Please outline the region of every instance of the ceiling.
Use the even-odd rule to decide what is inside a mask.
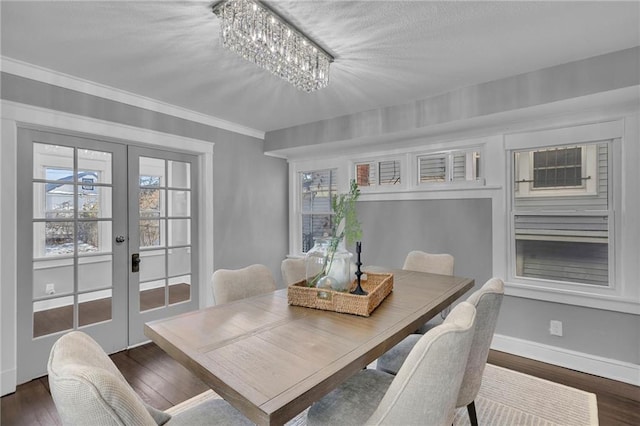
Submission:
[[[271,7],[334,55],[329,87],[311,94],[299,91],[284,81],[227,51],[219,45],[219,19],[211,13],[211,2],[151,1],[1,1],[1,56],[10,58],[178,106],[264,132],[425,98],[457,89],[640,45],[640,2],[543,1],[539,2],[507,1],[338,1],[312,0],[267,2]]]

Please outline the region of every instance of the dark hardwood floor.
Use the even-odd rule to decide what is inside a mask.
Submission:
[[[207,386],[156,346],[152,343],[117,353],[110,356],[132,386],[145,401],[160,409],[165,409],[207,390]],[[600,425],[640,425],[640,388],[630,385],[495,351],[491,351],[489,358],[490,363],[595,393],[597,396]],[[25,425],[57,425],[61,424],[50,395],[47,378],[43,377],[19,386],[15,393],[2,397],[0,424],[4,426]]]

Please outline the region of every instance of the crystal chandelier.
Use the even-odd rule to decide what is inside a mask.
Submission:
[[[212,10],[221,20],[221,38],[223,46],[261,67],[286,80],[299,89],[310,93],[327,86],[329,79],[329,67],[333,57],[272,11],[265,6],[252,0],[223,0],[213,6]]]

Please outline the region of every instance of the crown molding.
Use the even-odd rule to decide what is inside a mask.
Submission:
[[[72,90],[141,108],[161,113],[240,134],[264,140],[265,132],[212,116],[207,115],[119,89],[80,78],[4,56],[0,56],[0,71],[22,77]]]

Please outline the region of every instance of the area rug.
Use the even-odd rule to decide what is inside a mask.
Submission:
[[[475,403],[479,424],[485,426],[514,426],[518,425],[547,426],[582,426],[598,424],[597,403],[595,394],[586,392],[573,388],[489,364],[486,365],[482,385]],[[166,412],[174,414],[211,398],[220,398],[211,389],[171,408]],[[457,409],[453,426],[466,426],[470,424],[466,408]],[[306,426],[306,410],[287,423],[287,426]]]
[[[596,395],[580,390],[493,365],[487,364],[485,370],[481,387],[475,402],[479,425],[535,425],[545,426],[550,425],[575,426],[598,425],[598,419]],[[457,409],[454,425],[470,425],[466,408]]]

